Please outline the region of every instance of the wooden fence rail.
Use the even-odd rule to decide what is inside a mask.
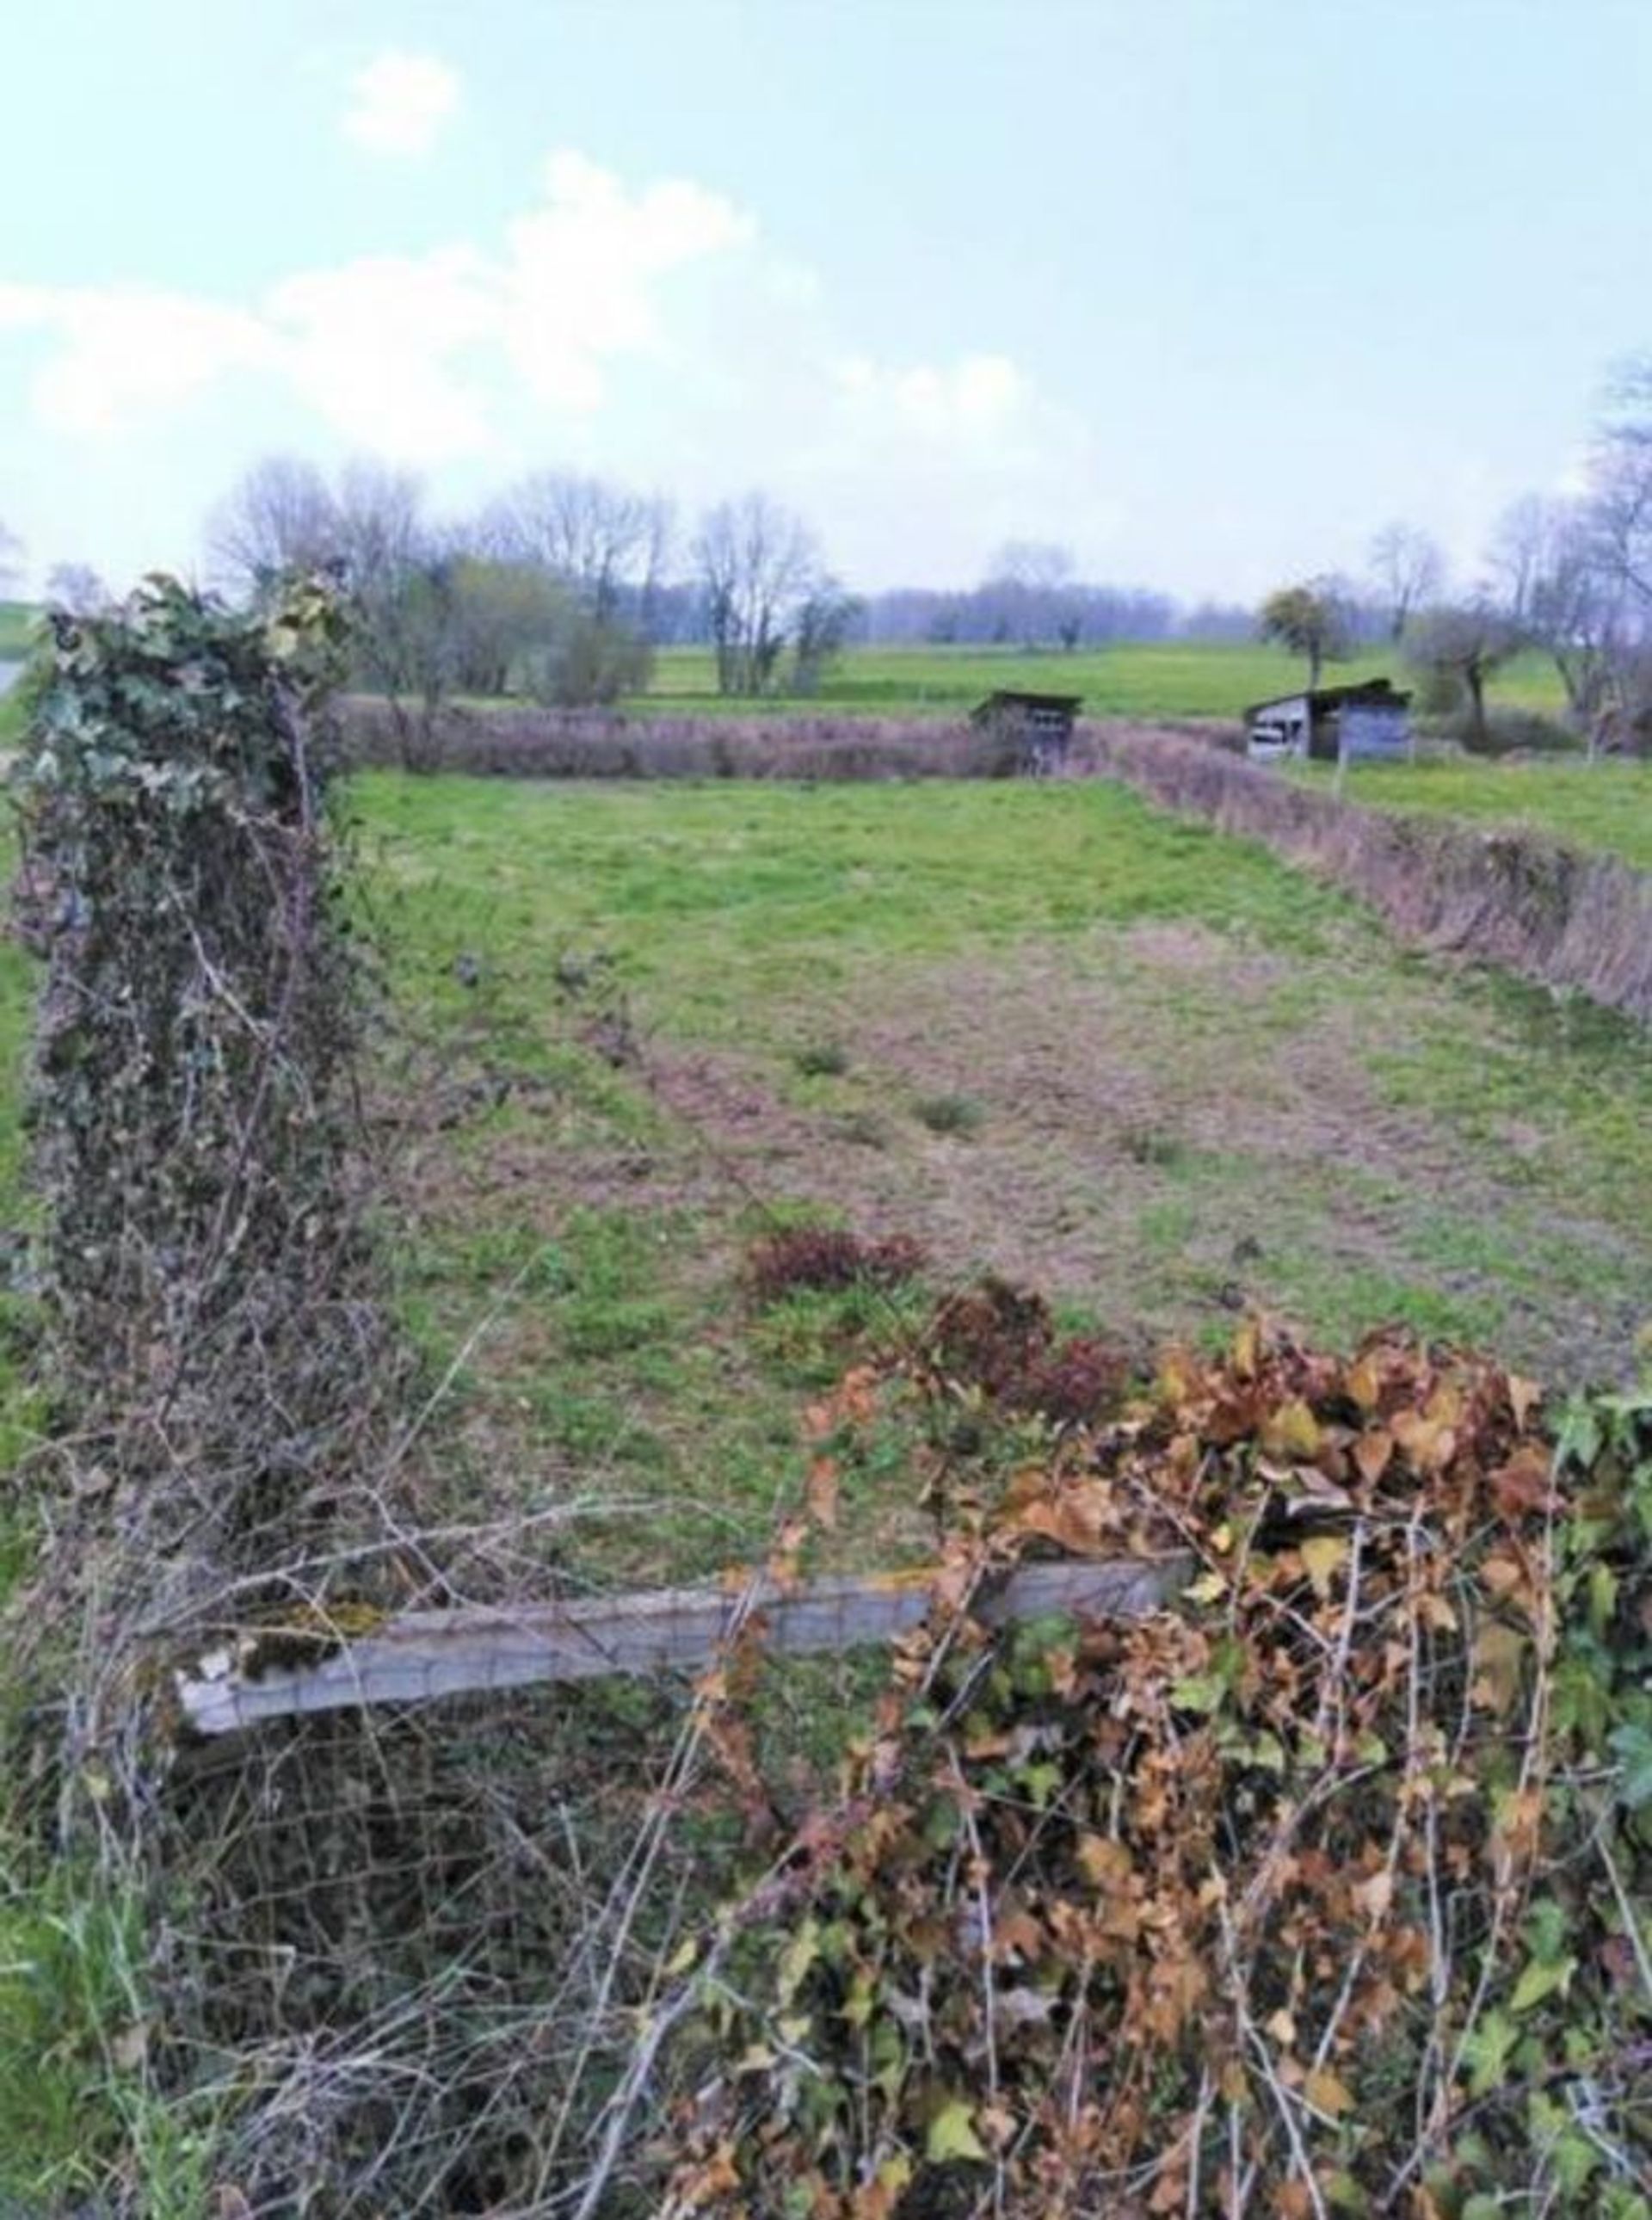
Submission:
[[[260,1664],[259,1643],[219,1652],[175,1678],[183,1718],[198,1736],[221,1737],[277,1719],[362,1706],[418,1704],[442,1697],[616,1675],[638,1676],[704,1668],[741,1613],[761,1613],[766,1648],[782,1654],[827,1653],[888,1641],[920,1623],[932,1606],[937,1572],[930,1567],[911,1572],[820,1579],[789,1591],[760,1581],[736,1593],[703,1589],[665,1590],[514,1608],[408,1612],[309,1662]],[[1186,1559],[1024,1563],[982,1592],[972,1610],[986,1624],[1002,1624],[1057,1613],[1084,1618],[1139,1618],[1160,1608],[1190,1574]]]

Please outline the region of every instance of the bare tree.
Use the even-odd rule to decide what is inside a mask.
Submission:
[[[1368,557],[1373,578],[1386,609],[1389,639],[1400,641],[1412,614],[1440,596],[1445,577],[1445,562],[1437,542],[1418,528],[1398,520],[1385,526],[1372,539]]]
[[[720,504],[703,517],[691,552],[702,587],[716,661],[719,690],[725,695],[757,695],[773,686],[797,614],[821,583],[821,567],[813,536],[800,517],[755,490],[737,502]]]
[[[213,510],[207,525],[208,557],[214,576],[227,588],[254,597],[265,592],[286,572],[321,567],[338,556],[338,501],[321,471],[305,459],[273,455],[254,464]]]
[[[46,583],[48,602],[73,617],[93,617],[106,613],[113,607],[113,597],[99,573],[88,564],[66,561],[55,565],[48,574]]]
[[[669,534],[669,509],[664,502],[639,496],[593,477],[545,471],[525,478],[493,504],[483,521],[490,543],[502,556],[535,564],[576,589],[589,613],[601,622],[616,617],[627,587],[640,594],[649,581],[658,581]]]
[[[1456,695],[1468,704],[1469,745],[1484,748],[1488,737],[1485,695],[1488,678],[1524,645],[1521,631],[1490,594],[1481,594],[1464,602],[1427,610],[1412,624],[1407,635],[1407,658],[1431,680],[1437,694]]]
[[[1652,610],[1652,356],[1635,360],[1618,371],[1591,466],[1592,504],[1600,539],[1601,558],[1637,602]]]
[[[817,694],[826,671],[840,657],[851,632],[862,613],[862,604],[834,578],[823,577],[801,605],[796,614],[790,688],[795,695]]]
[[[1588,499],[1549,499],[1530,495],[1513,504],[1500,521],[1493,538],[1490,560],[1506,617],[1523,639],[1549,654],[1562,678],[1572,717],[1593,742],[1597,726],[1613,692],[1613,674],[1636,631],[1629,592],[1611,558],[1595,507]]]

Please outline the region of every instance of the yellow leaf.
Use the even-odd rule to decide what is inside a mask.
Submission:
[[[1264,1423],[1261,1437],[1264,1447],[1273,1454],[1311,1461],[1319,1451],[1321,1437],[1318,1424],[1306,1403],[1298,1398],[1282,1404]]]
[[[1350,1368],[1346,1377],[1347,1392],[1362,1410],[1369,1412],[1376,1407],[1380,1398],[1381,1386],[1375,1366],[1369,1358],[1361,1358]]]
[[[1355,2105],[1353,2094],[1341,2080],[1325,2067],[1312,2069],[1306,2076],[1303,2086],[1303,2093],[1308,2104],[1317,2111],[1334,2118],[1353,2109]]]
[[[1188,1599],[1200,1603],[1213,1603],[1228,1593],[1230,1584],[1226,1577],[1219,1571],[1213,1570],[1201,1575],[1182,1592]]]
[[[1316,1594],[1323,1600],[1329,1599],[1332,1576],[1345,1562],[1349,1556],[1349,1543],[1345,1538],[1333,1536],[1312,1537],[1301,1544],[1300,1554]]]
[[[953,2098],[944,2103],[930,2121],[926,2141],[926,2156],[931,2163],[938,2164],[956,2161],[984,2161],[988,2155],[975,2130],[972,2109],[965,2098]]]
[[[1256,1377],[1260,1346],[1260,1336],[1257,1323],[1254,1319],[1247,1319],[1238,1328],[1234,1338],[1231,1360],[1234,1371],[1243,1380],[1249,1381]]]
[[[1387,1468],[1393,1452],[1393,1438],[1386,1427],[1375,1426],[1364,1432],[1352,1445],[1354,1460],[1362,1477],[1368,1486],[1374,1486]]]

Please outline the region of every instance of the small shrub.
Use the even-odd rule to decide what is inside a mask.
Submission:
[[[985,1121],[985,1108],[972,1097],[951,1094],[926,1098],[914,1104],[914,1114],[926,1127],[936,1135],[967,1137],[979,1131]]]
[[[995,1275],[988,1275],[975,1285],[948,1298],[936,1311],[925,1338],[924,1356],[931,1371],[959,1386],[979,1388],[990,1396],[1015,1399],[1036,1369],[1044,1362],[1054,1343],[1054,1329],[1047,1304],[1039,1294],[1019,1288]]]
[[[1158,1127],[1146,1125],[1133,1125],[1125,1128],[1123,1137],[1124,1150],[1132,1161],[1141,1165],[1164,1168],[1178,1163],[1186,1154],[1184,1145],[1177,1138]]]
[[[746,1277],[758,1302],[773,1303],[797,1292],[828,1292],[869,1285],[888,1289],[915,1277],[925,1262],[925,1251],[916,1240],[902,1234],[874,1240],[840,1228],[797,1226],[771,1233],[756,1243],[748,1255]]]
[[[842,1076],[851,1067],[848,1051],[835,1040],[805,1044],[795,1051],[794,1060],[797,1071],[807,1076]]]
[[[856,1145],[881,1150],[888,1146],[889,1136],[888,1127],[875,1114],[863,1110],[851,1113],[837,1121],[832,1129],[836,1137]]]
[[[1031,1366],[1013,1400],[1059,1425],[1098,1422],[1114,1412],[1123,1400],[1134,1369],[1128,1352],[1119,1344],[1099,1337],[1073,1337],[1062,1341]]]

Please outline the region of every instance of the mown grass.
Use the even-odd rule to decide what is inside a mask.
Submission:
[[[1638,869],[1652,871],[1652,762],[1562,758],[1531,762],[1469,761],[1354,765],[1348,771],[1345,791],[1350,799],[1377,808],[1428,810],[1493,823],[1540,827],[1580,846],[1617,853]],[[1332,776],[1328,767],[1300,766],[1294,774],[1323,786]]]
[[[901,714],[965,711],[994,689],[1028,689],[1082,695],[1086,714],[1149,720],[1162,717],[1237,718],[1248,704],[1300,688],[1306,677],[1302,660],[1263,642],[1178,641],[1119,644],[1066,652],[963,646],[858,646],[845,652],[805,707]],[[715,706],[774,710],[774,704],[720,703],[709,650],[683,647],[661,651],[650,690],[635,706],[703,712]],[[1552,668],[1543,657],[1526,654],[1497,674],[1489,695],[1493,707],[1556,713],[1564,698]],[[1393,652],[1379,650],[1326,668],[1322,683],[1331,684],[1386,675],[1403,687],[1415,683]]]

